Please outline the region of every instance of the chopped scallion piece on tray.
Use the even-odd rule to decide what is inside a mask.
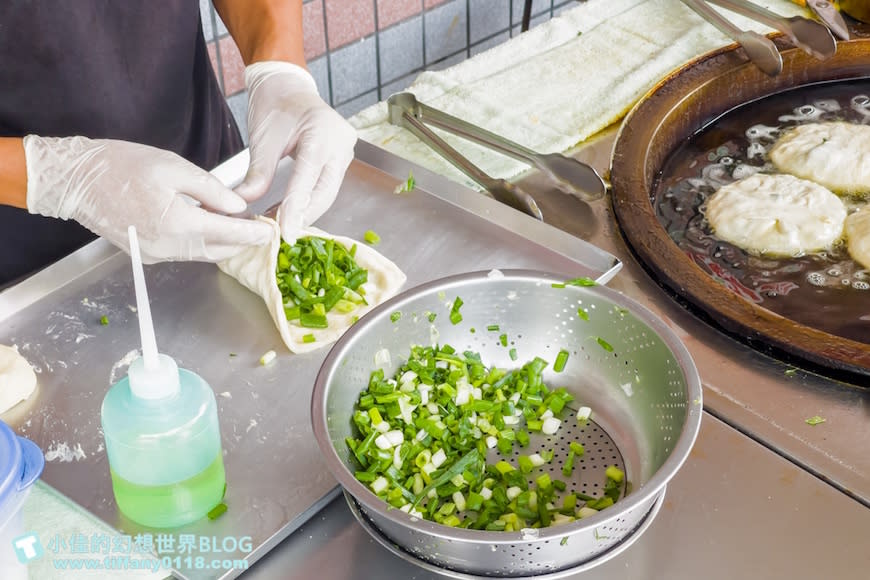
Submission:
[[[805,420],[806,423],[812,426],[814,426],[825,422],[827,420],[819,415],[815,415],[817,416],[810,417]]]
[[[309,333],[310,334],[307,334],[303,335],[302,339],[303,343],[312,343],[316,341],[316,339],[314,335]]]
[[[364,238],[365,242],[372,245],[376,245],[380,242],[381,238],[377,233],[372,230],[367,230],[364,234]]]
[[[224,514],[228,510],[226,503],[221,502],[208,512],[207,516],[209,520],[214,520]]]
[[[564,418],[574,412],[566,406],[574,397],[563,388],[551,388],[542,381],[548,362],[538,357],[513,370],[487,366],[476,351],[460,352],[448,345],[412,346],[408,357],[392,376],[385,374],[383,360],[370,376],[367,388],[360,393],[352,418],[356,434],[345,441],[356,462],[356,478],[387,503],[410,515],[454,527],[504,531],[566,523],[603,508],[619,498],[624,473],[615,466],[609,469],[602,497],[592,497],[569,491],[567,482],[553,478],[545,471],[555,456],[554,449],[530,449],[515,456],[516,445],[526,449],[530,444],[530,430],[556,436]],[[567,478],[573,471],[573,461],[583,453],[583,447],[572,441],[568,459],[560,468]],[[462,303],[457,297],[450,312],[457,312]]]
[[[397,194],[405,192],[409,192],[414,189],[416,184],[413,174],[410,170],[408,177],[406,181],[397,185],[393,192]]]
[[[109,321],[108,316],[104,315],[100,318],[100,324],[105,326],[109,324]]]
[[[265,366],[271,362],[276,358],[277,354],[274,350],[269,350],[260,357],[259,362],[260,364]]]
[[[399,311],[394,311],[390,316],[390,320],[394,323],[399,321],[401,319],[402,313]]]

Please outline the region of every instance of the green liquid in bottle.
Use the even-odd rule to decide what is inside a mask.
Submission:
[[[216,459],[200,473],[186,480],[167,485],[147,486],[130,482],[118,476],[114,470],[110,470],[115,498],[121,512],[128,518],[137,523],[151,527],[164,528],[177,527],[197,520],[222,501],[225,488],[225,473],[221,452]]]

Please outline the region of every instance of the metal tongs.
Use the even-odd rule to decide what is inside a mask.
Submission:
[[[819,60],[824,60],[834,55],[836,51],[836,41],[828,27],[817,21],[801,17],[784,17],[746,0],[681,0],[690,8],[726,35],[732,38],[742,46],[752,62],[768,75],[774,76],[780,73],[783,65],[781,55],[772,41],[765,36],[753,31],[744,31],[709,6],[708,2],[757,21],[780,31],[788,38],[791,43]]]
[[[488,175],[448,144],[429,128],[426,123],[536,166],[556,181],[562,189],[587,201],[599,199],[605,194],[605,184],[596,171],[590,166],[575,159],[559,154],[540,154],[479,127],[419,102],[413,94],[405,92],[392,95],[387,101],[390,121],[394,125],[404,127],[483,187],[497,200],[541,220],[543,216],[533,197],[514,184]]]

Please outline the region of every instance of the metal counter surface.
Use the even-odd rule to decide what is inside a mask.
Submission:
[[[662,508],[648,530],[623,552],[593,569],[567,577],[585,580],[645,580],[649,579],[694,580],[841,578],[857,578],[870,564],[866,535],[870,529],[870,510],[705,412],[698,438],[688,460],[668,485]],[[396,556],[376,542],[354,519],[343,497],[339,497],[243,575],[246,580],[371,580],[392,579],[437,580],[446,576],[427,571]]]
[[[685,309],[653,280],[635,258],[619,232],[610,204],[610,194],[600,201],[587,203],[558,191],[542,174],[533,172],[517,183],[535,197],[547,222],[619,257],[625,266],[608,285],[637,300],[667,321],[686,344],[697,364],[704,387],[704,406],[706,410],[862,502],[870,507],[870,403],[870,388],[858,388],[799,369],[761,353],[710,326]],[[439,176],[366,143],[361,143],[357,150],[358,158],[398,176],[407,175],[410,166],[419,184],[439,191],[464,189]],[[573,152],[574,156],[590,164],[605,176],[608,172],[617,128],[613,127]],[[814,426],[808,425],[805,420],[816,415],[824,417],[827,422]]]
[[[261,299],[209,263],[165,263],[145,267],[158,348],[207,380],[217,395],[227,476],[227,512],[215,521],[201,520],[172,533],[220,537],[252,536],[253,548],[246,558],[253,563],[334,497],[336,483],[323,463],[311,429],[310,402],[314,379],[329,348],[301,355],[288,353]],[[4,421],[41,447],[49,459],[41,479],[115,528],[131,535],[145,530],[121,517],[114,501],[100,423],[100,405],[109,386],[125,376],[127,367],[138,355],[140,341],[129,257],[100,240],[0,294],[0,344],[15,344],[37,371],[39,386],[35,395],[3,416]],[[361,240],[366,229],[376,229],[382,239],[377,249],[397,263],[409,277],[405,288],[446,275],[495,268],[536,268],[571,277],[582,276],[610,279],[622,266],[615,258],[559,230],[471,192],[447,202],[419,189],[398,195],[393,192],[401,180],[356,161],[350,169],[336,203],[317,225],[328,231]],[[187,578],[231,578],[239,571],[191,571],[177,574]],[[236,157],[226,182],[241,178],[247,166],[243,156]],[[289,172],[285,163],[271,191],[283,193]],[[261,354],[274,349],[278,359],[265,366],[258,363]],[[470,210],[456,205],[467,198]]]

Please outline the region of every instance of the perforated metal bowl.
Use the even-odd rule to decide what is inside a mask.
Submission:
[[[629,541],[655,514],[650,511],[664,493],[666,485],[686,459],[697,435],[702,413],[700,381],[694,363],[681,341],[659,318],[637,303],[606,287],[552,286],[562,278],[535,271],[509,270],[495,276],[485,271],[441,279],[406,291],[367,314],[334,345],[317,376],[312,401],[312,418],[315,435],[331,472],[359,506],[360,511],[382,535],[411,557],[450,573],[497,577],[548,576],[567,570],[585,569]],[[392,356],[384,371],[392,374],[407,358],[411,345],[437,343],[478,352],[485,364],[514,369],[538,355],[551,363],[543,376],[549,387],[564,387],[576,397],[560,429],[554,436],[536,435],[522,453],[553,449],[557,454],[551,463],[529,473],[530,482],[545,470],[568,484],[567,490],[601,496],[607,466],[616,464],[625,471],[628,484],[619,502],[595,515],[568,524],[516,532],[492,532],[453,528],[417,518],[390,507],[354,477],[355,461],[344,440],[355,434],[351,418],[358,395],[366,386],[378,352],[387,349]],[[569,479],[562,476],[561,467],[571,441],[582,443],[586,450]],[[454,298],[462,297],[462,322],[452,325],[448,316]],[[572,417],[579,406],[592,407],[592,420],[582,427]],[[571,353],[562,373],[553,372],[552,364],[561,348]],[[390,315],[398,310],[403,315],[394,323]],[[508,336],[508,346],[501,345],[500,334]],[[510,348],[516,349],[517,361],[510,360]],[[499,332],[486,331],[489,325],[499,325]],[[487,461],[501,458],[495,449]],[[438,315],[430,324],[426,312]],[[589,316],[577,316],[580,308]]]

